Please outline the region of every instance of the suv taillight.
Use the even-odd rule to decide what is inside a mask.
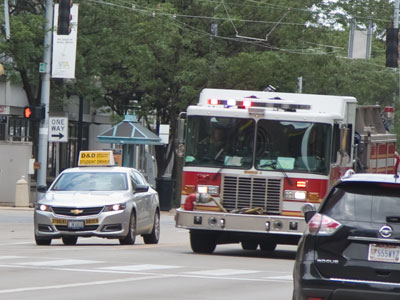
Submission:
[[[308,223],[308,230],[309,234],[316,235],[326,236],[331,235],[337,231],[341,225],[340,223],[331,218],[327,216],[322,214],[316,213],[311,219]]]

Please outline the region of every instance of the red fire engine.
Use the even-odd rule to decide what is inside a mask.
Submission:
[[[362,171],[389,173],[394,172],[395,135],[388,133],[381,118],[379,106],[357,107],[357,100],[352,97],[236,90],[206,89],[201,92],[198,105],[189,106],[181,123],[185,123],[184,155],[181,206],[176,213],[176,227],[189,229],[192,251],[202,253],[212,253],[217,244],[240,243],[244,249],[274,250],[277,244],[297,244],[305,227],[302,210],[305,205],[319,205],[330,186],[350,168]]]

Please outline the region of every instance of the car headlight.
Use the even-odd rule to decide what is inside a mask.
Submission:
[[[51,206],[44,204],[36,204],[36,209],[42,211],[53,212],[52,208],[51,207]]]
[[[121,204],[106,205],[104,208],[104,212],[115,211],[124,210],[126,208],[126,204],[119,203]]]

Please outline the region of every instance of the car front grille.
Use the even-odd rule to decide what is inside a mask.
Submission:
[[[280,202],[282,190],[282,180],[274,178],[246,177],[225,176],[222,183],[223,189],[222,193],[223,201],[223,206],[229,211],[245,208],[254,208],[263,207],[264,213],[279,214],[281,210]]]
[[[85,225],[83,228],[77,229],[68,228],[68,226],[61,225],[57,225],[55,226],[58,231],[71,231],[75,232],[80,231],[92,231],[97,230],[98,226],[99,225]]]
[[[104,207],[57,207],[52,207],[53,210],[56,214],[60,215],[69,216],[81,216],[96,215],[100,213]]]

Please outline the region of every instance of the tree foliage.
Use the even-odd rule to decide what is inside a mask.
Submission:
[[[350,1],[346,0],[328,1],[304,0],[117,0],[98,1],[92,0],[81,1],[75,0],[79,5],[78,43],[76,67],[76,80],[69,82],[52,81],[52,101],[63,99],[69,95],[77,95],[82,99],[97,106],[107,106],[121,117],[130,109],[134,109],[139,118],[148,121],[149,127],[155,115],[157,132],[159,124],[171,124],[170,147],[157,147],[157,159],[159,175],[163,174],[174,152],[176,118],[181,111],[185,111],[188,105],[196,103],[200,91],[204,87],[238,89],[262,90],[271,85],[283,92],[297,92],[299,76],[303,79],[303,93],[347,95],[356,97],[361,104],[397,105],[398,75],[392,70],[385,67],[385,29],[392,24],[393,2],[370,0]],[[11,40],[0,42],[0,53],[7,58],[7,69],[13,80],[22,83],[30,102],[38,102],[40,91],[40,77],[37,71],[42,56],[44,27],[44,0],[27,1],[15,0],[10,7],[11,19]],[[353,60],[347,58],[347,46],[350,28],[353,23],[360,29],[366,29],[370,23],[373,31],[370,60]]]

